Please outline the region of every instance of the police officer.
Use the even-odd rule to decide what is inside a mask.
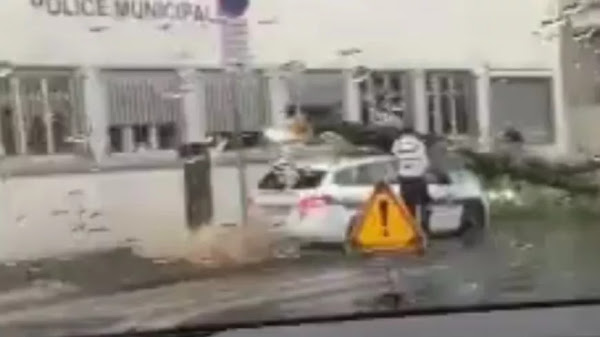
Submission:
[[[428,225],[428,214],[426,206],[430,204],[432,200],[428,192],[429,175],[433,172],[425,138],[411,129],[404,129],[400,136],[395,140],[392,146],[392,152],[399,160],[399,168],[397,180],[400,186],[402,197],[413,217],[418,220],[425,232],[429,234]]]

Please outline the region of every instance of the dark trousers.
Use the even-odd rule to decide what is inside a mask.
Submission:
[[[430,199],[427,188],[427,183],[423,177],[412,177],[408,178],[399,178],[399,182],[401,191],[401,195],[412,216],[421,220],[421,225],[426,234],[428,231],[426,206],[430,203]]]

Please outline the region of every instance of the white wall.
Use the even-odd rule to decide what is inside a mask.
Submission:
[[[303,59],[313,66],[338,66],[342,64],[334,52],[339,48],[360,47],[365,51],[358,61],[374,67],[465,67],[473,64],[488,63],[493,67],[528,68],[552,67],[553,52],[532,34],[542,20],[550,14],[552,0],[369,0],[252,0],[248,14],[251,30],[251,42],[256,63],[266,65],[278,64],[293,59]],[[155,20],[115,19],[114,17],[52,16],[45,10],[31,6],[32,0],[2,0],[0,4],[0,39],[5,42],[0,50],[0,59],[26,64],[77,64],[84,63],[153,65],[178,63],[217,64],[219,59],[219,26],[208,22],[176,21],[169,34],[156,28],[165,21]],[[216,0],[178,0],[198,3],[213,17],[216,9]],[[89,27],[98,25],[109,27],[103,33],[90,33]],[[277,24],[259,26],[258,22],[276,17]],[[116,0],[95,0],[111,5]]]
[[[495,68],[552,68],[554,55],[550,47],[533,34],[542,20],[552,13],[553,0],[421,0],[417,1],[411,0],[254,0],[249,14],[252,18],[265,17],[277,17],[280,23],[272,28],[253,29],[252,46],[259,62],[276,63],[282,60],[297,59],[309,60],[311,65],[324,66],[341,63],[336,58],[335,51],[340,48],[357,47],[364,49],[364,55],[359,57],[359,62],[372,66],[391,67],[462,67],[484,62]],[[280,44],[273,41],[285,42],[285,48]]]
[[[0,260],[25,259],[53,256],[62,254],[112,248],[121,245],[132,245],[127,239],[134,239],[141,255],[152,257],[157,256],[182,256],[189,234],[185,224],[183,182],[182,170],[171,170],[141,171],[23,177],[12,177],[0,182]],[[73,231],[77,218],[78,204],[82,205],[88,225],[85,232]],[[99,212],[98,216],[90,217],[93,212]],[[72,195],[76,190],[80,196]]]
[[[562,58],[561,66],[564,83],[565,109],[572,137],[572,150],[574,154],[581,150],[587,154],[595,154],[600,153],[600,141],[597,135],[597,127],[600,122],[600,106],[598,99],[598,92],[600,80],[600,72],[597,51],[600,46],[597,41],[585,43],[575,41],[572,37],[574,31],[568,27],[564,27],[562,33],[561,46]],[[600,26],[600,9],[594,7],[572,17],[572,24],[575,29],[582,29]]]
[[[0,261],[22,260],[109,249],[119,246],[133,246],[138,254],[148,257],[187,257],[191,245],[198,245],[193,232],[186,226],[183,170],[174,168],[158,170],[139,170],[97,173],[10,177],[0,181]],[[238,175],[235,167],[215,165],[212,169],[213,225],[238,223],[241,216]],[[259,180],[269,168],[267,164],[249,164],[246,170],[248,191],[255,191]],[[72,231],[77,222],[76,214],[80,204],[85,212],[86,232]],[[89,215],[96,212],[100,214],[92,219]],[[68,194],[78,191],[80,196]]]
[[[166,32],[157,28],[165,20],[154,20],[116,19],[112,16],[51,16],[45,9],[32,7],[30,0],[2,0],[0,4],[0,40],[5,41],[0,52],[0,59],[12,61],[19,64],[37,64],[41,65],[62,64],[107,64],[120,65],[135,64],[139,66],[148,65],[182,63],[216,64],[218,57],[218,26],[191,21],[175,21],[172,29]],[[209,13],[214,16],[216,2],[212,0],[192,0],[197,3],[208,8]],[[105,26],[109,28],[100,33],[91,33],[89,28],[94,26]],[[108,3],[110,12],[114,0],[93,0]],[[188,53],[187,57],[181,57],[183,52]],[[73,0],[63,1],[73,3]]]
[[[352,63],[364,64],[372,68],[384,67],[409,69],[442,68],[501,71],[544,71],[555,78],[557,143],[560,150],[565,152],[568,135],[563,106],[558,40],[546,42],[534,34],[544,19],[553,16],[557,6],[556,0],[335,0],[252,0],[247,16],[250,27],[250,43],[254,65],[261,67],[272,68],[292,59],[301,59],[310,67],[345,67]],[[173,28],[165,32],[157,28],[164,20],[117,19],[113,17],[51,16],[43,9],[32,7],[32,0],[2,0],[0,4],[0,39],[7,41],[0,50],[0,59],[20,64],[54,65],[145,66],[219,66],[221,27],[208,19],[215,16],[217,0],[171,0],[177,3],[185,2],[199,4],[205,11],[205,21],[173,21]],[[351,47],[361,48],[364,52],[351,60],[343,60],[336,54],[337,50]],[[357,115],[356,88],[347,88],[347,98],[354,98],[346,103],[350,117]],[[282,90],[272,90],[273,115],[277,114],[286,96]],[[480,99],[481,119],[488,115],[489,102]],[[89,31],[91,26],[107,26],[107,30],[97,34]],[[186,104],[186,112],[190,117],[195,113],[194,104]],[[486,97],[484,84],[477,97]],[[118,0],[89,0],[111,4]],[[484,133],[487,128],[484,121],[480,130]],[[259,24],[274,19],[274,24]]]
[[[598,126],[600,122],[600,105],[590,105],[586,106],[571,106],[569,109],[569,116],[574,136],[573,137],[573,147],[575,151],[583,151],[583,154],[590,155],[595,155],[600,154],[600,143],[598,135]],[[581,155],[582,153],[572,153]]]

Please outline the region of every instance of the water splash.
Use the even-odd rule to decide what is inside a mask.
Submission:
[[[270,230],[269,222],[259,216],[250,212],[248,223],[244,225],[234,224],[233,226],[209,225],[200,228],[190,239],[186,259],[191,262],[204,267],[221,268],[234,267],[264,262],[277,258],[274,249],[277,238]]]

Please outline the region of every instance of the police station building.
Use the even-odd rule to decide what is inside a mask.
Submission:
[[[419,130],[473,138],[486,145],[505,127],[512,124],[522,131],[529,146],[554,153],[566,152],[568,141],[561,82],[559,43],[541,39],[533,33],[542,21],[557,9],[553,0],[251,0],[247,9],[238,11],[229,1],[207,0],[1,0],[0,38],[3,43],[0,52],[0,151],[8,157],[71,155],[77,139],[88,137],[96,154],[103,156],[132,153],[142,144],[149,150],[172,152],[179,144],[200,141],[208,134],[232,131],[232,92],[223,65],[228,56],[247,53],[248,74],[244,76],[238,98],[244,131],[260,131],[264,126],[281,123],[295,104],[317,121],[339,118],[366,123],[371,121],[369,105],[381,96],[400,111],[403,121]],[[298,60],[306,70],[290,75],[284,65]],[[368,76],[359,82],[354,71],[358,65],[369,69]],[[237,18],[222,20],[225,13],[241,14]]]

